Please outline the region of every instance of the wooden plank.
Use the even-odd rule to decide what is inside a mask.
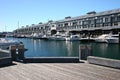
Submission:
[[[119,80],[120,78],[120,69],[117,69],[106,67],[95,65],[90,64],[86,63],[32,63],[26,64],[15,62],[13,62],[17,65],[6,67],[4,67],[0,68],[0,79],[3,80],[3,79],[6,80],[15,80],[13,79],[18,80]]]

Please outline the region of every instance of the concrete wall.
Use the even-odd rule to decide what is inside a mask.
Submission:
[[[30,58],[25,58],[24,61],[26,63],[78,63],[79,61],[79,57],[30,57],[32,58],[28,57]]]
[[[8,57],[9,58],[0,58],[0,66],[12,64],[12,59]]]
[[[115,68],[119,68],[120,70],[120,60],[117,60],[105,58],[98,57],[90,56],[87,58],[88,63],[100,65],[111,67]]]

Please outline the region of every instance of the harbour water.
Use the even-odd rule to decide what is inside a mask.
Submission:
[[[107,58],[116,59],[120,60],[120,45],[118,44],[111,44],[103,43],[87,42],[83,42],[85,43],[78,41],[52,41],[44,40],[36,39],[20,38],[12,38],[12,39],[23,42],[23,43],[28,50],[28,51],[25,52],[25,57],[75,57],[79,56],[79,46],[84,45],[90,45],[92,49],[93,56],[103,57]]]

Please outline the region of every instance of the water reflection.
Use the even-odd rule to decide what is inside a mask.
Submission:
[[[119,44],[109,44],[105,43],[97,44],[99,43],[95,43],[91,46],[93,46],[93,54],[94,56],[98,56],[103,57],[116,59],[120,59],[120,53],[119,55],[120,51],[120,47]]]
[[[104,43],[95,43],[93,46],[93,51],[95,51],[94,54],[98,54],[98,53],[102,55],[104,55],[107,50],[108,46],[108,44]]]
[[[33,47],[36,52],[37,49],[37,40],[33,40]]]
[[[68,56],[72,55],[72,49],[73,51],[72,42],[70,41],[66,41],[66,46],[68,54]]]

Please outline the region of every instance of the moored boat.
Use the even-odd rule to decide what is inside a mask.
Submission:
[[[111,35],[106,39],[107,41],[107,43],[119,43],[119,35]]]
[[[95,42],[106,43],[108,41],[106,39],[108,38],[109,34],[105,34],[98,36],[95,40]]]
[[[31,38],[35,39],[39,39],[42,38],[43,34],[41,33],[32,33],[31,36]]]
[[[22,44],[22,42],[15,41],[13,40],[9,40],[5,38],[0,38],[0,48],[3,49],[8,49],[10,45],[17,45],[15,46]]]
[[[47,37],[48,40],[53,40],[60,41],[64,41],[65,39],[65,37],[61,35],[55,34],[55,35]]]
[[[72,36],[67,36],[66,39],[66,41],[79,41],[80,40],[80,36],[78,35],[70,35]]]

